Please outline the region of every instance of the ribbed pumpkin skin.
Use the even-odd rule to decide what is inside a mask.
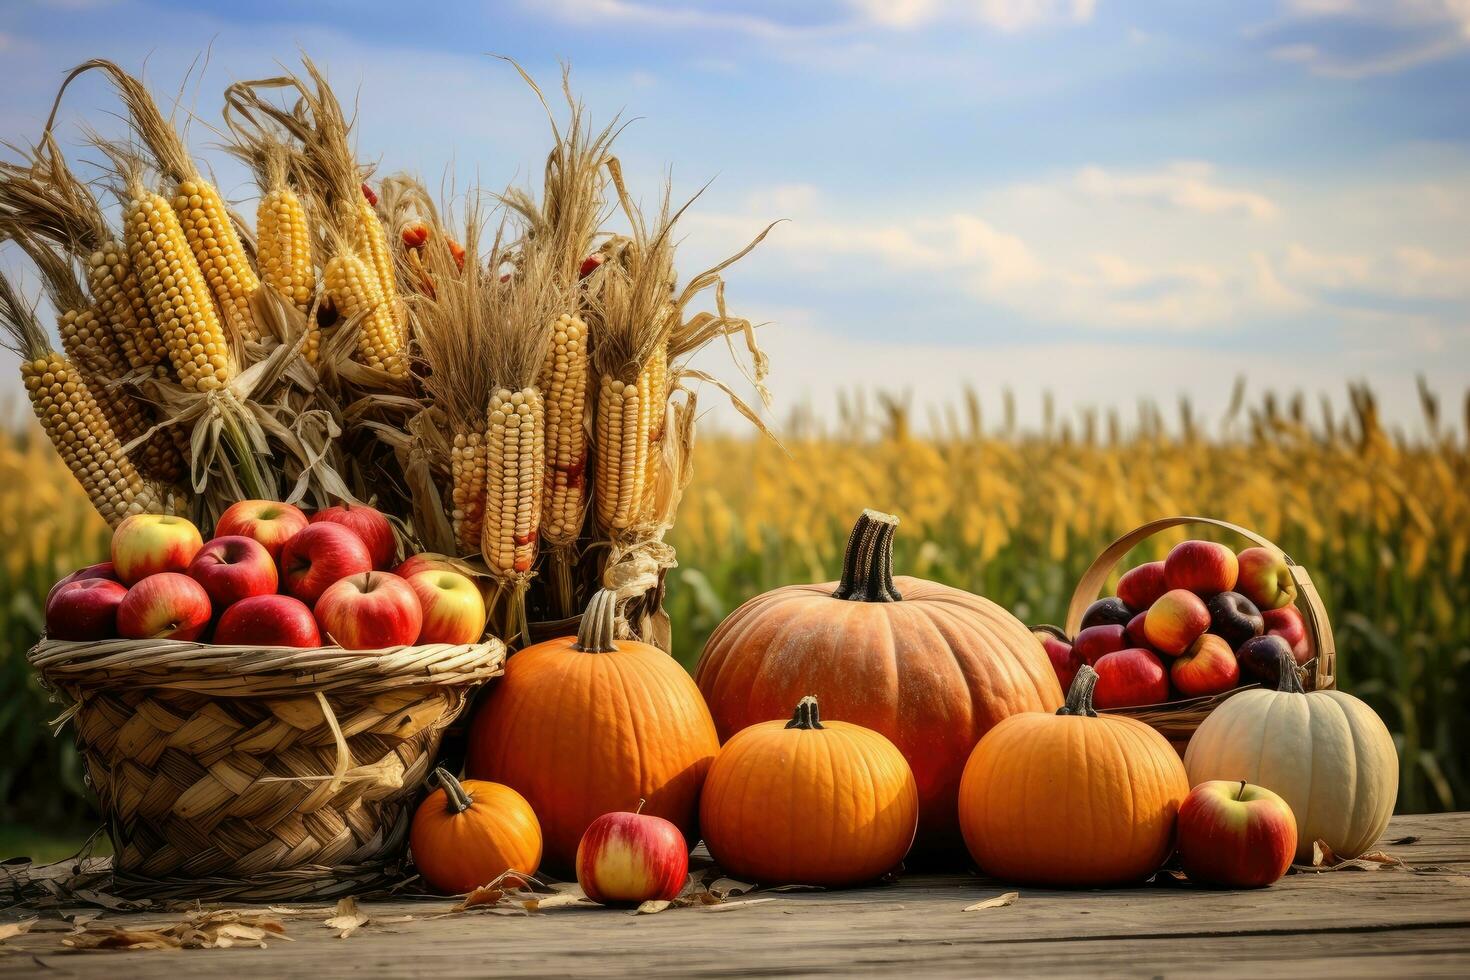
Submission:
[[[832,598],[837,583],[783,587],[750,600],[729,615],[708,642],[695,673],[722,740],[757,722],[787,717],[801,695],[816,694],[826,715],[875,730],[890,739],[910,763],[918,790],[921,811],[915,852],[936,853],[960,847],[955,807],[960,775],[977,740],[1004,718],[1019,712],[1053,711],[1062,704],[1062,692],[1040,641],[1019,621],[991,601],[947,586],[900,575],[892,581],[904,598],[897,602],[864,602]]]
[[[416,868],[435,889],[456,895],[487,883],[508,869],[530,875],[539,867],[542,851],[542,836],[535,813],[523,796],[505,785],[467,779],[461,784],[472,800],[471,808],[458,814],[451,811],[443,788],[429,794],[414,815],[409,841]]]
[[[1354,858],[1368,850],[1385,831],[1395,805],[1399,781],[1399,762],[1391,735],[1379,717],[1361,700],[1336,690],[1306,693],[1255,690],[1242,692],[1221,703],[1197,729],[1186,750],[1185,765],[1192,785],[1215,778],[1243,779],[1274,791],[1289,804],[1297,820],[1298,836],[1297,862],[1311,863],[1314,842],[1321,838],[1341,857]]]
[[[821,730],[786,729],[783,720],[754,725],[735,735],[720,751],[706,781],[700,808],[703,839],[720,868],[734,877],[770,884],[796,883],[838,887],[869,881],[898,866],[914,839],[919,803],[914,780],[905,759],[887,739],[865,727],[825,720]]]
[[[711,718],[692,680],[680,665],[656,647],[620,640],[618,650],[592,653],[574,649],[577,639],[566,637],[529,647],[509,658],[504,676],[496,683],[472,723],[466,771],[474,778],[502,782],[526,796],[541,822],[547,866],[565,874],[574,868],[578,843],[589,824],[604,813],[637,808],[640,799],[646,800],[642,812],[672,821],[689,841],[697,841],[697,807],[700,788],[719,745]]]
[[[1173,852],[1176,813],[1190,786],[1179,757],[1164,738],[1143,723],[1124,717],[1086,717],[1031,713],[1006,718],[980,741],[966,766],[959,793],[959,822],[973,859],[987,875],[1022,883],[1076,887],[1094,887],[1139,881],[1156,871]]]

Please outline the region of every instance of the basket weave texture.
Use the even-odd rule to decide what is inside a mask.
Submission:
[[[443,730],[463,708],[472,687],[502,672],[506,649],[498,640],[470,645],[428,645],[369,651],[221,646],[172,641],[43,642],[28,655],[46,685],[72,702],[61,721],[70,719],[114,847],[114,866],[121,876],[164,881],[257,881],[275,888],[307,868],[378,866],[401,855],[416,793],[433,764]]]
[[[1335,688],[1337,652],[1331,626],[1325,607],[1308,571],[1295,562],[1271,541],[1246,528],[1217,519],[1195,516],[1174,516],[1149,522],[1120,537],[1102,552],[1080,579],[1070,603],[1064,632],[1068,637],[1075,637],[1087,608],[1098,598],[1109,576],[1121,560],[1136,546],[1161,531],[1184,525],[1201,525],[1231,532],[1257,546],[1266,548],[1282,556],[1297,587],[1297,605],[1301,612],[1315,652],[1314,659],[1302,667],[1304,689],[1309,691]],[[1163,735],[1181,751],[1194,732],[1216,706],[1237,692],[1259,686],[1249,685],[1216,695],[1128,708],[1109,709],[1108,713],[1126,715],[1148,724]]]

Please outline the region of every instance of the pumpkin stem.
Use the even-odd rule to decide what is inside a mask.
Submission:
[[[1055,714],[1060,715],[1071,715],[1091,717],[1097,717],[1097,713],[1093,706],[1093,696],[1098,677],[1097,672],[1089,665],[1083,664],[1078,670],[1068,692],[1066,702]]]
[[[818,706],[818,702],[815,696],[809,695],[802,698],[796,707],[791,720],[785,725],[785,729],[812,730],[821,730],[825,727],[821,723]]]
[[[447,802],[446,810],[452,814],[461,814],[470,808],[474,801],[473,797],[451,773],[442,767],[436,767],[433,773],[433,777],[444,790],[446,794]]]
[[[1297,666],[1293,655],[1289,652],[1279,654],[1278,665],[1279,673],[1278,692],[1304,694],[1306,693],[1298,677]]]
[[[903,598],[894,585],[892,574],[892,542],[898,521],[898,517],[866,508],[862,513],[853,528],[845,550],[842,578],[832,596],[839,599],[870,602],[899,602]]]
[[[618,647],[615,642],[615,617],[616,595],[610,590],[600,590],[590,599],[582,617],[574,649],[581,652],[599,653],[616,651]]]

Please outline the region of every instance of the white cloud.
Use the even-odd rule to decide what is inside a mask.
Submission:
[[[848,0],[864,21],[876,26],[907,30],[927,26],[937,22],[976,23],[1000,32],[1013,33],[1044,26],[1087,23],[1092,17],[1096,6],[1095,0]]]
[[[1289,34],[1293,39],[1273,46],[1269,54],[1279,60],[1299,64],[1319,76],[1348,79],[1393,74],[1470,51],[1470,0],[1287,0],[1283,17],[1247,33],[1268,38]],[[1330,29],[1343,23],[1372,27],[1376,43],[1367,49],[1334,50]]]
[[[1353,291],[1403,299],[1448,300],[1470,298],[1470,254],[1446,255],[1415,245],[1401,245],[1374,253],[1340,253],[1318,252],[1294,241],[1286,250],[1281,266],[1282,275],[1301,288],[1337,291]]]
[[[1177,162],[1162,170],[1130,173],[1114,173],[1095,166],[1084,167],[1075,177],[1076,186],[1084,193],[1099,198],[1128,199],[1208,214],[1239,214],[1255,219],[1266,219],[1276,215],[1276,206],[1268,197],[1252,191],[1222,186],[1213,181],[1213,166],[1203,162]]]

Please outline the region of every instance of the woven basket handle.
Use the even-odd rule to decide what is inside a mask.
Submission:
[[[1233,532],[1253,543],[1281,555],[1286,562],[1305,610],[1305,624],[1314,641],[1317,654],[1314,689],[1326,689],[1335,686],[1335,641],[1325,606],[1306,569],[1296,563],[1271,541],[1246,528],[1221,520],[1196,516],[1174,516],[1149,522],[1118,538],[1103,551],[1082,576],[1071,599],[1065,629],[1067,636],[1075,636],[1086,610],[1100,595],[1106,581],[1118,563],[1137,545],[1160,531],[1183,525],[1201,524]]]

